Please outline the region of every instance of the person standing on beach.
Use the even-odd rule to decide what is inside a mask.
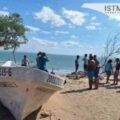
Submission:
[[[46,62],[48,62],[49,61],[46,55],[46,53],[42,52],[38,58],[37,60],[38,64],[37,62],[38,68],[38,69],[48,72],[48,70],[46,68]]]
[[[85,54],[83,60],[84,64],[83,69],[84,67],[84,73],[88,72],[87,71],[87,67],[88,63],[87,54]]]
[[[95,62],[96,67],[95,68],[95,72],[94,70],[95,74],[94,72],[95,82],[95,89],[98,89],[99,79],[99,73],[100,67],[99,62],[96,55],[94,55],[94,58],[93,58]]]
[[[21,62],[21,66],[29,66],[29,62],[26,55],[25,54]]]
[[[90,53],[89,55],[89,59],[94,56]]]
[[[118,78],[120,67],[120,61],[118,57],[115,61],[116,62],[114,75],[114,83],[112,84],[118,84]]]
[[[113,69],[112,64],[112,60],[110,58],[105,66],[105,71],[107,76],[106,81],[106,83],[109,83],[109,79],[112,73]]]
[[[95,74],[95,69],[96,67],[95,60],[94,60],[92,55],[90,56],[88,57],[90,57],[88,61],[87,72],[89,83],[89,88],[91,91],[92,87],[92,86],[94,82],[93,83],[93,78]]]
[[[80,56],[78,55],[77,54],[75,61],[75,73],[77,73],[79,68],[79,60]]]
[[[37,67],[38,69],[40,65],[38,64],[40,64],[39,59],[41,56],[42,52],[41,51],[37,53],[36,61],[37,65]]]

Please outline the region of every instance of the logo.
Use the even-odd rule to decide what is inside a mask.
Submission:
[[[97,11],[109,16],[110,15],[120,15],[120,3],[84,3],[82,6],[82,8],[86,8]]]
[[[118,5],[105,5],[105,13],[110,14],[120,14],[120,6]]]

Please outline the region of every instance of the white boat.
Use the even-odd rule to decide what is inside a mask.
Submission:
[[[40,109],[43,104],[48,100],[51,95],[63,87],[64,82],[65,81],[53,75],[47,73],[38,69],[18,66],[14,63],[12,61],[8,61],[0,67],[0,100],[3,104],[6,108],[7,107],[16,119],[17,120],[29,120],[29,116],[35,111]]]

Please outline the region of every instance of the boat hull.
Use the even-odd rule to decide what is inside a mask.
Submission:
[[[56,77],[48,74],[48,73],[35,69],[26,68],[22,67],[1,67],[0,70],[0,99],[3,104],[9,109],[16,119],[17,120],[22,120],[27,119],[27,115],[28,116],[33,112],[38,109],[48,100],[51,95],[61,88],[62,87],[59,87],[63,85],[63,81],[62,81]]]

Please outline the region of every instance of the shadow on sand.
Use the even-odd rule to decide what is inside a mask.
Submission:
[[[108,85],[107,89],[120,89],[120,86],[115,85],[111,86],[113,85],[109,86]]]
[[[99,83],[99,87],[103,87],[107,89],[116,89],[114,90],[119,89],[120,89],[120,86],[113,84],[107,83],[109,84],[103,83]],[[74,93],[81,93],[87,91],[92,91],[88,88],[82,88],[84,89],[79,89],[75,90],[77,89],[74,90],[74,89],[66,91],[61,92],[61,94]],[[110,81],[113,81],[113,79],[110,79]],[[120,91],[117,91],[117,93],[120,93]],[[91,90],[96,90],[94,88]]]
[[[38,112],[40,111],[42,106],[39,107],[39,108],[26,117],[24,120],[36,120]]]
[[[84,89],[72,90],[61,92],[61,94],[73,93],[77,93],[77,92],[81,93],[86,91],[90,91],[90,89],[88,88],[84,88]],[[93,88],[92,90],[94,90]]]

